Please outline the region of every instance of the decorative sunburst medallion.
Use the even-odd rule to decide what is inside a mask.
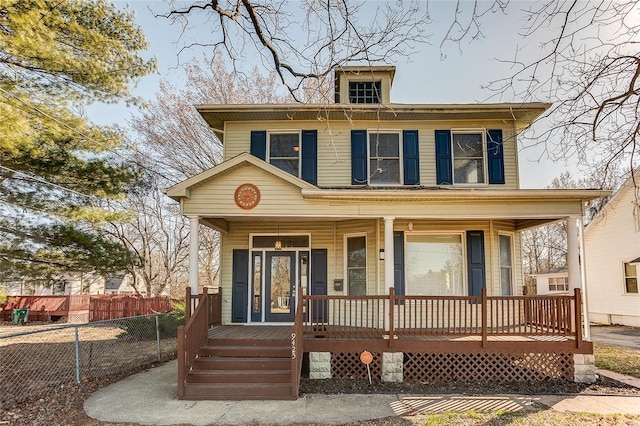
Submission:
[[[235,202],[240,208],[248,210],[253,208],[257,206],[260,200],[260,192],[257,186],[250,183],[245,183],[238,186],[235,192],[234,196]]]

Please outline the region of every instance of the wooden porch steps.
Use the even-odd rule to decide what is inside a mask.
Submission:
[[[191,370],[187,373],[184,393],[185,399],[234,400],[295,399],[291,394],[291,344],[286,340],[260,339],[209,339],[206,345],[201,348]]]

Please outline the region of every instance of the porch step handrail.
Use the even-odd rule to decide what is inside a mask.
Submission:
[[[322,296],[304,295],[302,308],[305,313],[303,334],[321,337],[351,337],[388,338],[391,347],[395,338],[414,336],[480,336],[484,348],[490,336],[553,336],[574,338],[578,347],[582,347],[581,290],[576,288],[573,295],[488,296],[485,288],[479,296],[414,296],[396,295],[391,287],[388,295],[362,296]]]
[[[178,360],[178,399],[184,398],[184,390],[187,374],[191,369],[200,349],[206,342],[208,338],[208,332],[211,321],[210,317],[212,312],[209,305],[213,302],[206,287],[203,294],[199,295],[197,305],[192,313],[189,305],[192,298],[189,287],[187,289],[186,296],[187,306],[186,311],[187,315],[186,324],[183,326],[179,326],[177,330],[178,338],[177,356]]]

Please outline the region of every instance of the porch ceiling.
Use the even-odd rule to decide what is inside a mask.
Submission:
[[[200,222],[204,225],[223,233],[227,233],[229,229],[229,223],[234,222],[238,223],[243,222],[261,222],[272,225],[275,219],[274,217],[253,217],[228,217],[224,218],[214,217],[202,217]],[[554,217],[538,219],[525,219],[511,218],[505,220],[513,220],[516,231],[521,231],[549,224],[566,218],[566,216],[561,217]],[[315,221],[338,222],[348,220],[353,220],[354,218],[319,217],[311,219],[307,217],[287,217],[286,222],[303,222],[311,220]],[[398,218],[402,220],[412,220],[412,218]],[[478,220],[491,220],[484,218],[478,218]],[[434,221],[446,219],[428,219]],[[468,221],[468,218],[461,219],[461,221]],[[418,218],[413,218],[413,220],[421,220]],[[456,219],[454,218],[449,218],[445,220]],[[372,218],[361,218],[371,220]]]

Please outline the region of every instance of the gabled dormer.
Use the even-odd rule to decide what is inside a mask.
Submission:
[[[390,97],[391,88],[395,73],[395,66],[349,66],[345,67],[337,68],[334,73],[335,89],[335,103],[340,104],[388,104],[391,102]]]

